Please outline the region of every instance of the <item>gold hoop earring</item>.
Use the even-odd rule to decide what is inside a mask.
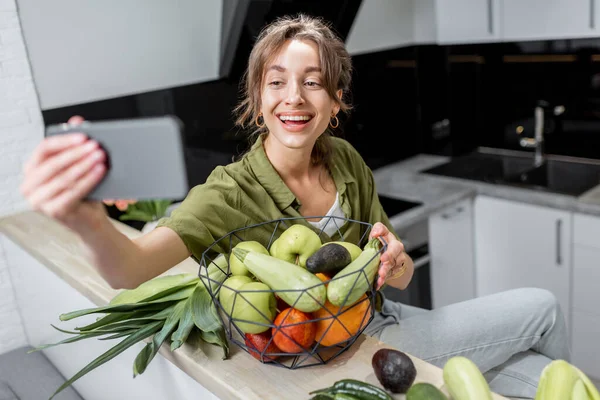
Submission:
[[[339,125],[339,120],[337,116],[338,115],[332,115],[332,120],[330,120],[329,124],[332,129],[334,129],[338,127]],[[335,125],[333,122],[331,121],[335,121]]]
[[[255,119],[255,124],[258,128],[262,128],[265,126],[264,117],[262,124],[259,124],[259,118],[263,117],[262,116],[262,113],[259,113]]]

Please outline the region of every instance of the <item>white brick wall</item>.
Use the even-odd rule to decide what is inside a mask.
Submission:
[[[0,0],[0,216],[24,209],[26,205],[19,192],[18,188],[21,181],[21,167],[35,146],[43,138],[43,123],[37,96],[32,77],[19,21],[15,0]],[[19,268],[19,263],[26,261],[24,257],[17,257],[15,247],[8,243],[8,239],[0,236],[0,322],[0,354],[27,344],[22,324],[15,301],[14,291],[10,277],[9,269]]]

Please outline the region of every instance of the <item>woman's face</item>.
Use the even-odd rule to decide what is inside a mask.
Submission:
[[[318,47],[313,41],[289,40],[272,60],[266,64],[262,87],[261,102],[261,110],[270,138],[289,148],[299,148],[312,147],[317,139],[326,129],[332,116],[339,111],[339,106],[329,95],[323,86]],[[341,90],[338,95],[341,97]]]

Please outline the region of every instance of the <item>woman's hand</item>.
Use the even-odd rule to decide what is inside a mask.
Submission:
[[[383,243],[382,238],[387,244],[387,250],[381,256],[381,264],[378,272],[377,291],[388,281],[395,281],[393,286],[404,290],[412,277],[412,261],[405,251],[404,246],[386,226],[382,222],[377,222],[373,227],[370,234],[370,238],[377,237]]]
[[[106,155],[100,148],[97,142],[90,140],[83,134],[78,133],[53,136],[46,138],[37,146],[29,159],[24,166],[24,179],[19,189],[32,208],[60,221],[72,228],[80,224],[91,224],[101,213],[105,215],[103,206],[100,202],[92,203],[84,201],[86,195],[99,183],[106,173],[105,159]],[[68,123],[77,124],[84,120],[80,117],[72,117]]]

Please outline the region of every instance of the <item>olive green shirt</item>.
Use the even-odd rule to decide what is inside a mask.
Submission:
[[[220,253],[227,252],[240,241],[255,240],[267,247],[287,227],[295,223],[301,223],[320,233],[299,214],[300,202],[285,184],[269,161],[259,138],[248,153],[240,160],[225,166],[217,166],[204,183],[192,188],[180,206],[174,210],[170,216],[160,220],[158,226],[169,227],[179,235],[193,256],[199,260],[208,248]],[[363,246],[368,239],[369,225],[381,221],[393,232],[387,216],[379,202],[372,172],[357,151],[344,139],[332,138],[333,152],[331,173],[338,192],[341,207],[348,221],[332,218],[328,223],[336,223],[340,227],[332,237],[320,232],[322,241],[345,240]],[[264,223],[284,218],[280,223]],[[237,229],[234,235],[228,234]]]

